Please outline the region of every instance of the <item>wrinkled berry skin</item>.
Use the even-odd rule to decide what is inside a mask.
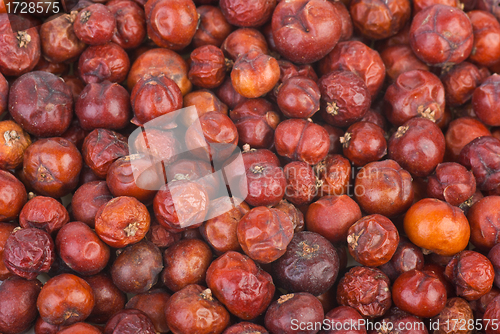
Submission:
[[[7,112],[8,104],[9,84],[8,82],[2,74],[0,74],[0,115],[2,115],[6,110]]]
[[[496,232],[500,227],[500,211],[497,209],[500,204],[500,196],[493,195],[482,198],[471,206],[467,214],[467,218],[471,228],[471,237],[470,242],[479,250],[484,252],[489,251],[500,242],[500,237]],[[499,275],[496,279],[500,279]]]
[[[275,290],[272,278],[268,273],[256,266],[253,260],[246,256],[233,251],[229,251],[214,261],[207,270],[207,276],[206,281],[208,286],[216,298],[225,305],[228,310],[233,314],[244,320],[248,320],[253,319],[264,312],[272,300]]]
[[[442,200],[444,200],[452,205],[458,206],[462,203],[470,198],[476,191],[476,181],[473,173],[458,163],[449,162],[447,163],[442,163],[437,166],[434,174],[428,177],[427,192],[428,196]]]
[[[148,0],[144,6],[147,24],[147,33],[150,39],[159,47],[177,51],[183,49],[189,45],[197,29],[198,21],[198,16],[195,5],[192,0],[177,0],[173,1],[165,0]]]
[[[143,239],[148,231],[151,223],[151,218],[146,206],[133,197],[121,196],[112,199],[100,207],[96,213],[95,224],[95,230],[101,240],[110,246],[116,248],[122,248],[130,244],[136,243]]]
[[[17,275],[30,280],[35,279],[41,272],[48,272],[55,259],[55,246],[53,240],[47,232],[36,228],[26,228],[13,232],[8,238],[4,248],[3,260],[7,268],[12,272]]]
[[[70,218],[68,212],[64,206],[54,198],[42,196],[36,196],[36,197],[27,202],[21,211],[19,218],[19,224],[24,228],[35,227],[43,230],[55,237],[57,233],[63,226],[69,222]]]
[[[166,287],[175,292],[180,290],[190,284],[203,284],[205,280],[207,270],[212,259],[212,252],[209,246],[201,240],[197,239],[184,239],[165,249],[163,257],[164,265],[164,269],[161,274],[161,278]]]
[[[139,310],[133,309],[124,309],[117,313],[108,321],[104,330],[104,334],[130,334],[134,333],[149,334],[156,334],[155,328],[152,322],[147,315],[143,312]]]
[[[293,236],[294,227],[290,218],[283,212],[277,209],[260,206],[252,209],[240,220],[237,226],[237,234],[238,240],[244,252],[254,260],[260,263],[269,263],[275,261],[284,254]],[[255,235],[257,229],[261,233]]]
[[[390,287],[390,280],[383,272],[376,268],[359,266],[351,268],[340,281],[337,290],[337,302],[341,305],[350,306],[357,310],[363,316],[369,318],[374,318],[379,317],[385,314],[392,304]]]
[[[116,21],[112,12],[103,4],[98,3],[96,4],[92,4],[81,11],[78,14],[73,25],[75,35],[82,41],[87,44],[94,45],[100,45],[109,42],[113,37],[116,26]]]
[[[0,72],[6,76],[19,76],[32,70],[38,62],[41,56],[41,47],[40,38],[37,28],[31,27],[31,23],[26,19],[16,15],[2,15],[0,19]],[[12,33],[11,22],[15,16],[15,23],[20,23],[20,31]]]
[[[445,272],[446,277],[455,285],[457,295],[464,298],[469,301],[476,300],[478,299],[490,291],[493,285],[495,275],[493,265],[487,257],[475,251],[464,250],[454,256],[447,266]]]
[[[353,20],[354,26],[365,36],[371,39],[384,39],[393,36],[403,27],[410,17],[411,9],[410,1],[406,0],[391,0],[387,1],[373,0],[355,0],[350,3],[350,14]]]
[[[111,42],[106,44],[88,47],[80,56],[78,64],[78,70],[80,78],[87,84],[92,83],[98,83],[106,80],[115,83],[120,83],[125,80],[130,68],[130,61],[126,52],[117,44]]]
[[[433,322],[439,324],[439,328],[433,332],[439,334],[443,334],[450,333],[448,328],[459,328],[460,323],[474,323],[474,315],[470,305],[467,301],[463,299],[458,297],[454,297],[447,300],[445,307],[437,316],[432,319]],[[473,333],[471,329],[467,327],[467,332],[464,328],[454,333],[461,334],[468,334]]]
[[[386,70],[384,63],[378,52],[372,49],[365,44],[356,40],[339,42],[336,47],[326,56],[319,62],[319,71],[322,76],[336,70],[348,70],[358,75],[366,84],[366,85],[373,99],[381,88],[385,78]]]
[[[291,77],[284,81],[279,88],[277,96],[277,103],[280,109],[286,117],[293,118],[308,118],[313,116],[320,108],[320,96],[321,94],[315,81],[307,77],[298,75],[298,76]]]
[[[482,191],[499,191],[498,185],[500,178],[500,140],[492,136],[483,136],[475,139],[463,147],[460,153],[459,160],[460,164],[461,164],[472,171],[476,179],[477,188]]]
[[[278,286],[283,288],[290,292],[306,292],[318,296],[325,292],[332,287],[337,277],[340,265],[340,260],[337,252],[334,246],[325,238],[314,232],[304,231],[295,234],[284,255],[277,260],[272,266],[273,274],[277,281]]]
[[[334,126],[341,127],[349,126],[362,119],[369,109],[371,102],[371,98],[370,93],[366,84],[358,75],[350,71],[344,70],[335,70],[321,77],[318,84],[321,94],[321,110],[323,119],[329,124]]]
[[[175,82],[163,74],[158,76],[146,75],[138,80],[131,93],[131,103],[134,114],[134,123],[139,124],[143,124],[155,118],[175,111],[182,108],[182,95],[181,91]]]
[[[165,306],[165,317],[170,330],[174,333],[197,333],[201,334],[220,333],[229,325],[230,315],[229,313],[220,302],[213,298],[210,290],[196,284],[190,284],[173,294],[167,302]]]
[[[367,266],[376,267],[386,263],[392,258],[397,248],[399,241],[399,234],[395,225],[387,218],[378,214],[366,216],[359,220],[349,228],[347,239],[349,252],[357,262]],[[380,241],[376,243],[373,242],[374,239]]]
[[[100,179],[105,179],[111,164],[116,160],[129,154],[129,149],[126,138],[122,135],[116,132],[110,130],[98,128],[88,134],[85,139],[82,146],[82,153],[84,161]]]

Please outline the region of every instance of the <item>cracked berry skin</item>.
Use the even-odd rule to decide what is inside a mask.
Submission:
[[[272,266],[273,274],[277,282],[278,286],[283,288],[290,292],[307,292],[316,296],[319,296],[331,288],[335,282],[340,268],[340,259],[336,249],[326,238],[315,232],[304,231],[295,234],[284,255],[277,260]]]
[[[405,72],[398,76],[394,83],[387,89],[384,99],[386,108],[385,113],[389,121],[396,126],[400,126],[413,117],[421,116],[429,119],[435,122],[441,120],[444,115],[445,109],[445,90],[443,85],[439,78],[429,71],[417,69]]]
[[[340,305],[354,307],[363,317],[371,319],[383,316],[389,309],[392,304],[389,278],[379,269],[361,266],[357,266],[348,271],[340,281],[337,290],[337,301]]]
[[[82,168],[82,157],[76,146],[67,140],[59,137],[53,137],[51,138],[41,139],[29,146],[25,152],[23,164],[23,172],[27,182],[38,194],[58,198],[67,195],[75,189],[78,184],[80,172]]]
[[[500,90],[500,75],[496,74],[493,74],[486,79],[482,84],[473,91],[472,96],[472,103],[473,109],[476,115],[485,125],[492,126],[500,126],[500,115],[499,117],[500,110],[498,102],[498,98]]]
[[[9,95],[9,111],[15,121],[27,132],[38,137],[52,137],[61,135],[69,128],[73,115],[73,99],[71,89],[63,80],[51,73],[40,71],[36,71],[27,73],[20,77],[12,84]]]
[[[93,83],[98,83],[107,80],[111,82],[119,83],[123,82],[126,78],[130,68],[130,61],[128,56],[124,49],[117,44],[110,42],[106,44],[88,47],[79,57],[78,66],[78,72],[79,76],[86,84]]]
[[[443,67],[457,64],[467,59],[473,48],[473,30],[472,25],[467,15],[461,10],[457,8],[440,4],[436,4],[421,11],[414,16],[410,29],[410,45],[418,58],[429,65]]]
[[[324,159],[328,153],[330,145],[329,133],[322,126],[303,119],[289,119],[280,123],[276,129],[275,134],[275,143],[277,154],[295,161],[303,161],[311,165],[315,165]]]
[[[292,62],[300,64],[309,63],[316,61],[322,58],[335,47],[340,38],[342,24],[334,6],[329,1],[311,0],[301,0],[299,1],[290,1],[280,2],[273,13],[272,18],[272,30],[273,36],[278,52]]]
[[[37,308],[42,319],[46,322],[53,325],[62,325],[67,326],[85,320],[90,314],[95,304],[95,301],[92,288],[85,280],[72,274],[61,274],[50,279],[43,287],[37,299]]]

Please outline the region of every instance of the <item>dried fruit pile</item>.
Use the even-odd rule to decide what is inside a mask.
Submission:
[[[498,1],[490,0],[143,0],[93,0],[29,1],[27,6],[0,0],[0,281],[0,334],[33,333],[178,334],[387,333],[500,333],[500,74],[500,9]]]

